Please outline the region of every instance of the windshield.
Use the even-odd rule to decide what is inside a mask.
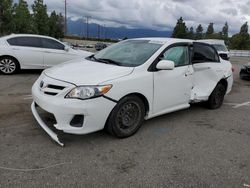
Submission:
[[[93,56],[93,60],[102,62],[111,63],[115,64],[122,66],[135,67],[141,65],[147,61],[163,44],[155,42],[151,42],[150,40],[126,40],[128,41],[121,42],[111,46],[99,52],[95,55]]]
[[[223,45],[217,44],[212,45],[215,47],[217,51],[224,51],[224,52],[228,51],[226,47]]]

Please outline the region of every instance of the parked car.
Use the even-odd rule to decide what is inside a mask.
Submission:
[[[0,72],[4,74],[10,74],[17,73],[21,69],[42,69],[50,67],[58,64],[63,62],[88,56],[92,54],[92,53],[84,51],[76,50],[73,49],[67,45],[55,39],[50,37],[37,35],[17,34],[14,34],[0,38]]]
[[[240,78],[242,79],[245,79],[250,80],[250,63],[249,63],[245,65],[241,68],[240,74]]]
[[[225,44],[224,40],[208,39],[204,40],[198,40],[198,42],[202,42],[207,43],[215,47],[218,52],[218,53],[222,59],[227,60],[231,59],[230,58],[230,53]]]
[[[71,63],[65,63],[45,70],[34,84],[32,88],[33,102],[31,108],[34,116],[42,128],[59,144],[63,146],[63,143],[47,124],[41,117],[39,111],[52,114],[56,123],[53,127],[66,133],[77,134],[85,134],[101,130],[105,128],[109,133],[120,138],[128,137],[134,134],[141,126],[144,120],[182,109],[189,108],[191,103],[205,102],[210,109],[214,109],[218,108],[222,105],[225,94],[229,93],[233,83],[232,64],[220,58],[215,48],[208,44],[195,42],[190,40],[161,38],[144,38],[142,39],[133,39],[120,42],[109,47],[101,51],[96,54],[81,60],[76,60]]]
[[[105,49],[107,46],[105,43],[96,43],[95,45],[95,49],[98,51]]]

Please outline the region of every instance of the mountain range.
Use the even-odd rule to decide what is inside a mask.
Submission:
[[[142,29],[138,28],[132,29],[124,27],[105,27],[94,23],[90,23],[89,25],[88,23],[88,37],[95,38],[101,38],[120,39],[127,38],[148,37],[171,37],[172,32],[170,31],[160,31],[149,29]],[[68,20],[67,29],[68,27],[68,34],[77,36],[86,37],[87,35],[87,24],[82,22],[81,20],[71,21],[73,20]]]

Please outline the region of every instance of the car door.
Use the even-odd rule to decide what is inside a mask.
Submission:
[[[195,42],[193,45],[193,52],[192,61],[194,72],[194,87],[192,93],[192,100],[203,101],[203,100],[207,100],[209,96],[217,84],[223,77],[224,72],[222,64],[220,63],[220,59],[218,53],[215,48],[208,44]]]
[[[189,103],[191,94],[191,90],[193,86],[193,70],[192,66],[190,62],[189,48],[188,44],[175,44],[167,49],[161,56],[158,61],[162,60],[169,60],[174,61],[176,67],[172,70],[163,70],[154,72],[154,114],[163,114],[169,112],[174,111],[178,109],[189,107]]]
[[[76,54],[72,53],[71,49],[65,48],[65,45],[55,40],[47,38],[42,38],[42,42],[44,50],[44,66],[46,67],[50,67],[73,59],[76,58]]]
[[[20,37],[16,37],[8,39],[7,41],[10,46],[11,50],[13,50],[13,51],[19,62],[21,66],[21,68],[30,69],[42,69],[43,67],[43,50],[41,41],[39,37],[21,36]]]

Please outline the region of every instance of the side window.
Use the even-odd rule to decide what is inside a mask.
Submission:
[[[65,46],[62,44],[54,40],[50,39],[43,38],[42,40],[43,44],[44,49],[45,48],[52,49],[60,50],[64,50]]]
[[[193,56],[192,61],[193,63],[197,63],[212,62],[220,62],[219,59],[218,55],[214,49],[214,47],[213,49],[210,45],[200,44],[194,44],[193,52]]]
[[[40,38],[38,37],[16,37],[14,38],[8,39],[7,41],[10,45],[19,46],[28,47],[32,47],[41,48],[42,47]]]
[[[187,65],[189,64],[189,58],[188,47],[186,46],[175,46],[177,47],[173,47],[169,49],[164,53],[162,58],[160,59],[166,60],[170,60],[174,62],[175,63],[175,67]]]

